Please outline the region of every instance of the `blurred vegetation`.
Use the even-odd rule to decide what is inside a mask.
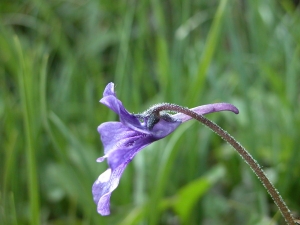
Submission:
[[[96,206],[92,200],[91,185],[107,167],[106,163],[97,164],[95,160],[104,153],[96,128],[101,122],[118,119],[115,114],[98,102],[107,83],[113,81],[116,85],[117,94],[129,111],[138,112],[145,110],[154,103],[171,102],[190,107],[217,102],[230,102],[240,109],[240,115],[227,112],[208,115],[210,119],[218,123],[244,145],[263,167],[295,215],[300,217],[300,138],[300,90],[300,12],[296,1],[286,0],[276,1],[216,0],[206,1],[178,0],[174,1],[144,0],[111,1],[107,0],[30,0],[22,1],[1,0],[0,5],[0,198],[0,225],[46,224],[56,225],[65,224],[150,224],[188,224],[219,225],[246,224],[250,225],[285,224],[280,214],[257,178],[231,147],[209,130],[196,122],[189,122],[180,126],[172,135],[151,145],[139,153],[126,170],[117,189],[112,196],[112,216],[102,217],[96,213]]]

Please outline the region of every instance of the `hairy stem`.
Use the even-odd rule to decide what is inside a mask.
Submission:
[[[239,154],[246,162],[257,176],[267,190],[270,195],[277,206],[288,225],[295,225],[297,224],[290,211],[282,198],[279,193],[267,177],[264,172],[259,165],[245,148],[240,144],[228,133],[216,124],[202,116],[188,109],[178,105],[166,103],[162,103],[164,104],[155,105],[151,110],[156,113],[161,111],[168,110],[179,112],[187,115],[197,120],[202,123],[220,136],[236,150]]]

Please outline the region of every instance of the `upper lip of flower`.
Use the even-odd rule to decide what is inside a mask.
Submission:
[[[147,121],[153,119],[151,114],[143,114],[135,115],[128,112],[125,108],[120,100],[116,96],[113,83],[109,83],[104,90],[103,97],[100,102],[108,107],[120,116],[120,122],[108,122],[101,124],[98,128],[104,147],[105,155],[97,159],[98,162],[102,162],[106,158],[110,168],[99,176],[93,186],[92,190],[95,202],[98,206],[98,212],[103,215],[107,215],[111,212],[109,208],[110,202],[110,196],[113,190],[118,186],[119,180],[123,172],[127,165],[133,158],[138,151],[155,141],[165,137],[174,131],[181,123],[191,119],[191,117],[181,113],[174,114],[164,118],[163,116],[149,125],[147,125]],[[227,110],[238,114],[238,109],[234,106],[228,103],[217,103],[207,105],[199,106],[190,110],[202,115],[215,112]]]

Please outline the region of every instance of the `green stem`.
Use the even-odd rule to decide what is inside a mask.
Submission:
[[[282,198],[279,193],[267,177],[264,172],[259,165],[245,148],[240,144],[228,133],[216,124],[202,116],[188,109],[178,105],[166,103],[162,103],[164,104],[156,105],[152,110],[157,113],[161,111],[168,110],[179,112],[187,115],[197,120],[202,123],[216,133],[232,146],[246,162],[257,176],[267,190],[270,195],[277,206],[288,225],[295,225],[296,221],[293,217],[290,211]]]

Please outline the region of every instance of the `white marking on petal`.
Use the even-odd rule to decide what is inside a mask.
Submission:
[[[100,157],[95,161],[98,162],[103,162],[107,157],[107,155],[106,155],[102,157]]]
[[[108,181],[110,178],[111,174],[111,170],[110,168],[108,169],[104,172],[98,177],[97,182],[97,183],[101,182],[99,183],[104,183]]]

